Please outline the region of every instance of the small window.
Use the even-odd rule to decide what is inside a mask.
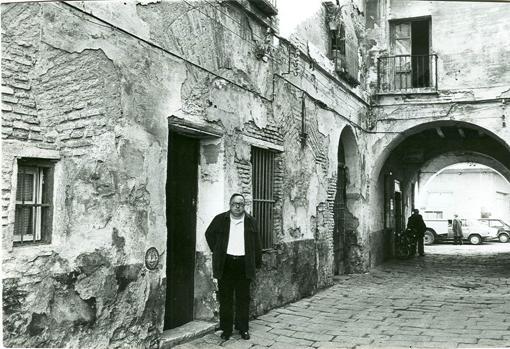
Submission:
[[[51,239],[52,213],[53,209],[52,201],[53,185],[53,164],[50,160],[32,159],[19,159],[18,164],[16,200],[14,232],[13,240],[15,245],[35,243],[49,243]]]
[[[330,32],[331,48],[331,53],[334,57],[338,52],[338,54],[345,55],[345,29],[343,24],[339,24],[338,29],[331,30]]]
[[[443,219],[443,211],[425,211],[426,220],[427,219]]]
[[[262,248],[267,249],[272,248],[273,244],[273,211],[275,203],[274,196],[274,163],[275,153],[271,151],[259,148],[252,147],[252,181],[253,203],[253,214],[257,222],[259,228]]]

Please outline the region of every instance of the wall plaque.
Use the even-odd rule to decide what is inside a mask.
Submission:
[[[159,263],[159,259],[160,257],[158,252],[156,248],[155,247],[151,247],[146,251],[145,258],[145,265],[149,270],[153,270],[157,268]]]

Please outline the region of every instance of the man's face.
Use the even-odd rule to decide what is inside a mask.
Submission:
[[[245,202],[242,196],[236,196],[231,200],[230,205],[230,210],[233,216],[235,217],[239,217],[243,215],[245,206]]]

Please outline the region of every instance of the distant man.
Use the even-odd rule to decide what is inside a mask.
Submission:
[[[409,217],[407,227],[415,231],[417,238],[418,248],[418,252],[420,256],[424,256],[424,244],[423,240],[426,229],[426,225],[423,220],[422,216],[419,213],[419,209],[412,209],[412,215]]]
[[[452,222],[452,227],[454,240],[454,244],[457,245],[457,244],[461,245],[463,244],[462,237],[463,237],[462,230],[462,223],[457,214],[454,214],[454,218]]]
[[[248,323],[249,319],[250,289],[250,281],[255,278],[255,269],[261,266],[261,251],[259,234],[256,221],[253,217],[245,212],[245,199],[243,195],[236,193],[230,197],[230,210],[216,216],[212,221],[207,229],[205,234],[208,245],[213,253],[213,275],[218,281],[218,295],[220,306],[220,329],[222,330],[221,339],[228,340],[232,334],[234,315],[233,309],[235,299],[235,320],[236,328],[244,340],[250,339]]]

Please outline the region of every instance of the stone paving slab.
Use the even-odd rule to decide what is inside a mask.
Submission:
[[[374,269],[370,273],[335,277],[335,284],[313,296],[271,311],[250,322],[252,338],[245,342],[235,335],[228,341],[222,341],[217,332],[175,347],[181,349],[216,348],[261,349],[338,348],[360,349],[371,348],[510,348],[510,243],[504,244],[494,242],[476,246],[435,245],[426,247],[426,256],[405,261],[392,261]]]

